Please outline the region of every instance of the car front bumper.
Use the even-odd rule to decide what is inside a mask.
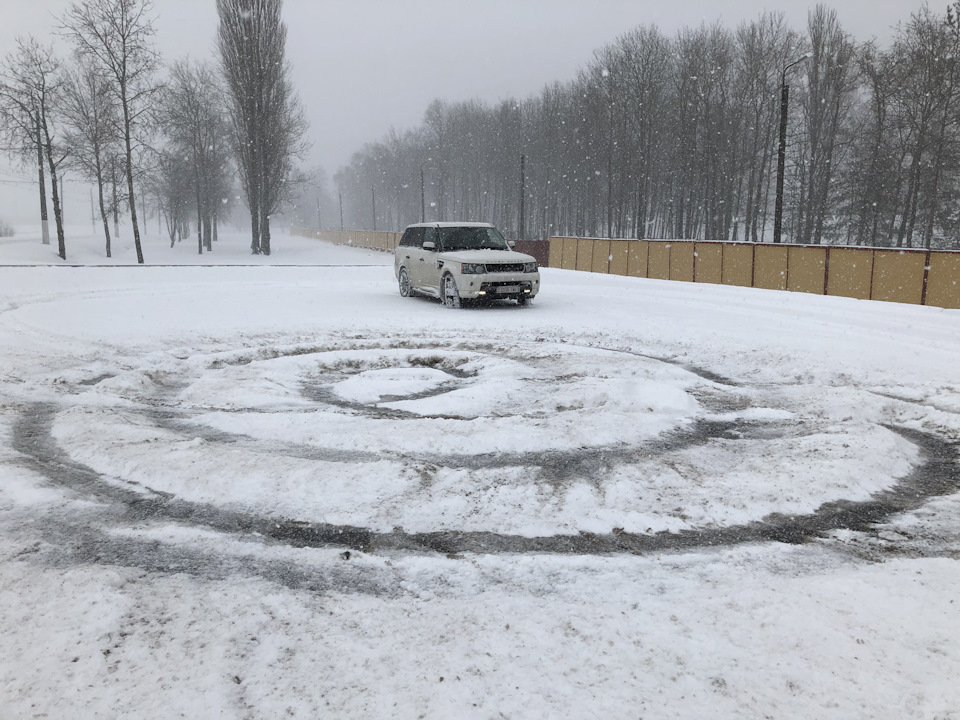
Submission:
[[[457,279],[458,291],[461,297],[467,299],[496,299],[501,298],[505,299],[523,296],[530,298],[535,297],[539,290],[540,279],[538,273],[530,274],[524,274],[506,276],[502,275],[491,276],[487,275],[472,276],[462,275]]]

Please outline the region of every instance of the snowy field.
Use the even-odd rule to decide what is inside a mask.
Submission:
[[[27,231],[0,246],[0,718],[835,718],[960,719],[960,311],[543,269],[543,293],[531,304],[448,310],[434,300],[399,297],[389,256],[276,233],[272,257],[250,257],[243,234],[225,232],[212,254],[197,255],[195,240],[172,247],[155,233],[144,241],[148,267],[136,267],[131,242],[122,239],[108,268],[98,238],[70,236],[67,265]]]

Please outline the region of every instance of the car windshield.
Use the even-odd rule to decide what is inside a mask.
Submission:
[[[483,249],[510,250],[507,242],[495,227],[478,227],[468,226],[466,227],[445,227],[439,228],[440,247],[441,251],[450,251]]]

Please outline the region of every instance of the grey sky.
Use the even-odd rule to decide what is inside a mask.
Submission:
[[[510,96],[525,97],[538,91],[546,82],[569,80],[590,57],[593,51],[638,24],[656,24],[666,33],[718,19],[730,28],[767,10],[783,11],[792,27],[802,30],[813,2],[802,0],[432,0],[285,0],[284,16],[288,26],[288,55],[293,65],[295,81],[311,122],[312,163],[321,163],[332,174],[362,143],[378,139],[392,127],[402,130],[418,124],[429,101],[438,97],[452,101],[475,98],[493,102]],[[198,58],[211,56],[217,24],[214,0],[154,0],[158,31],[157,46],[167,60],[188,55]],[[844,27],[860,41],[876,36],[884,43],[892,36],[891,28],[925,3],[921,0],[836,0],[828,5],[836,9]],[[30,33],[45,39],[70,0],[0,0],[3,9],[0,27],[0,53],[9,53],[16,35]],[[932,4],[939,12],[948,2]]]

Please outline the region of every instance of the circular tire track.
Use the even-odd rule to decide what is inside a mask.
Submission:
[[[23,529],[41,540],[23,552],[39,561],[62,566],[95,563],[164,574],[184,573],[216,581],[237,574],[265,579],[295,590],[353,592],[386,597],[404,593],[397,571],[383,565],[349,562],[353,551],[391,555],[424,553],[441,555],[535,553],[582,555],[690,552],[749,543],[804,543],[838,530],[865,531],[899,513],[917,509],[932,498],[960,491],[960,470],[957,447],[934,435],[901,427],[886,427],[921,448],[922,462],[895,485],[861,502],[832,501],[804,515],[772,515],[748,524],[643,534],[626,532],[555,534],[533,537],[485,531],[373,532],[370,528],[309,522],[191,501],[130,482],[120,483],[71,458],[51,436],[60,405],[40,403],[21,409],[14,424],[12,444],[26,468],[96,504],[27,518]],[[146,396],[130,398],[140,408],[133,413],[150,424],[183,437],[201,438],[215,446],[233,446],[264,457],[280,456],[358,466],[391,458],[417,466],[472,471],[528,467],[537,483],[560,487],[581,480],[601,485],[616,469],[719,440],[770,440],[805,431],[789,423],[702,419],[638,443],[534,452],[438,453],[323,447],[266,439],[221,430],[196,421],[195,416],[211,407],[186,408],[177,395],[191,385],[180,374],[162,371]],[[560,384],[576,376],[549,377],[555,367],[568,368],[577,361],[536,351],[536,345],[468,341],[439,343],[428,338],[357,338],[287,347],[263,346],[213,354],[203,365],[201,375],[276,359],[360,351],[408,351],[408,365],[442,371],[448,377],[438,386],[365,404],[333,393],[332,386],[365,370],[363,362],[334,367],[302,381],[301,396],[318,407],[394,423],[422,419],[426,416],[383,405],[399,400],[432,400],[476,380],[475,368],[464,368],[464,354],[496,357],[546,370],[546,383]],[[569,345],[576,352],[603,353],[671,366],[700,377],[698,400],[719,414],[750,408],[749,392],[732,379],[677,361],[619,349]],[[171,543],[137,535],[136,529],[167,524],[210,531],[240,540],[246,548],[238,554],[185,543]],[[255,546],[332,548],[343,562],[305,563],[256,550]],[[70,404],[115,375],[99,367],[67,389]],[[271,413],[271,409],[239,408],[238,413]]]
[[[384,551],[433,552],[449,554],[470,553],[548,553],[571,554],[635,553],[693,550],[758,542],[802,543],[836,530],[864,531],[896,514],[916,510],[932,498],[960,491],[960,468],[956,446],[930,434],[902,427],[888,428],[919,446],[925,461],[893,487],[862,502],[837,501],[826,503],[809,515],[769,516],[762,521],[723,528],[639,534],[616,531],[606,534],[583,533],[532,538],[498,533],[448,531],[424,533],[391,532],[378,534],[363,528],[312,523],[241,513],[206,504],[192,503],[153,490],[148,495],[111,484],[90,468],[70,459],[56,444],[50,433],[57,406],[38,403],[20,414],[14,427],[13,448],[23,455],[22,464],[56,484],[119,510],[114,520],[126,523],[153,520],[180,523],[231,534],[255,535],[296,547],[337,547],[369,552]],[[700,429],[673,439],[674,443],[704,442],[715,433]],[[566,461],[557,457],[558,468]],[[587,461],[596,464],[596,456]],[[548,457],[545,467],[552,466]]]

